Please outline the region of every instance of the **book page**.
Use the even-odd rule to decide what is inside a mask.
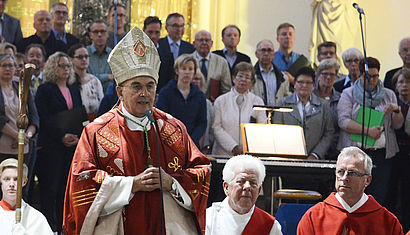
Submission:
[[[303,133],[303,129],[299,126],[290,125],[270,124],[244,124],[244,129],[247,143],[248,153],[262,153],[284,155],[306,155],[305,144]]]

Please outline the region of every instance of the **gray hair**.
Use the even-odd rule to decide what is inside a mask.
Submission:
[[[338,162],[340,158],[345,156],[349,156],[359,158],[364,164],[365,173],[371,175],[373,166],[372,159],[363,151],[359,148],[354,146],[349,146],[351,147],[345,147],[340,153],[337,160]]]
[[[356,48],[350,48],[346,50],[342,53],[342,59],[344,64],[346,64],[346,62],[348,59],[355,58],[363,59],[363,55],[361,51]]]
[[[410,41],[410,37],[406,37],[402,39],[401,39],[399,43],[399,49],[398,47],[400,53],[402,51],[402,47],[403,47],[406,41]]]
[[[259,49],[260,45],[264,42],[268,43],[272,45],[272,48],[274,48],[274,45],[272,41],[268,39],[264,39],[260,41],[259,41],[256,46],[256,51]]]
[[[12,55],[6,53],[4,54],[0,54],[0,63],[7,59],[11,59],[12,60],[15,67],[17,67],[17,63],[15,57]]]
[[[340,63],[336,60],[338,59],[332,58],[328,58],[330,59],[323,59],[320,63],[317,69],[317,73],[316,71],[317,76],[324,70],[331,69],[335,69],[337,73],[340,68]]]
[[[258,176],[258,186],[262,185],[264,179],[266,174],[265,169],[265,167],[260,159],[257,158],[250,155],[238,155],[229,159],[226,163],[223,170],[223,178],[224,182],[230,183],[235,177],[235,172],[238,170],[250,170],[255,171]]]
[[[60,58],[65,57],[67,58],[71,67],[70,70],[70,75],[67,81],[67,85],[71,85],[76,81],[74,71],[71,60],[67,54],[62,52],[57,52],[55,53],[49,57],[44,67],[43,74],[44,83],[45,82],[51,83],[55,84],[58,78],[57,79],[56,69],[57,69]]]

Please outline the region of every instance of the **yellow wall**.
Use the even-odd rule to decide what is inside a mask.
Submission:
[[[19,19],[21,23],[22,32],[24,37],[32,35],[35,31],[33,27],[33,18],[35,13],[40,10],[44,9],[49,10],[49,0],[8,0],[6,7],[5,12]]]

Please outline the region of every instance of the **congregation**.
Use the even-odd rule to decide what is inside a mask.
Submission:
[[[80,181],[94,178],[97,182],[108,175],[115,176],[135,176],[135,169],[125,164],[140,164],[125,158],[119,163],[114,161],[118,168],[106,167],[104,172],[79,171],[74,169],[88,169],[87,164],[99,167],[107,163],[96,161],[84,162],[81,156],[88,159],[91,154],[88,145],[103,159],[127,145],[104,135],[108,132],[122,133],[124,141],[140,140],[148,171],[155,161],[154,154],[161,152],[152,144],[155,138],[147,119],[139,119],[139,109],[133,110],[132,102],[151,107],[154,118],[164,120],[170,146],[161,143],[161,151],[169,152],[173,170],[165,175],[166,187],[180,206],[195,214],[198,231],[208,234],[235,234],[257,230],[246,225],[249,220],[259,226],[259,221],[253,219],[253,213],[268,221],[269,226],[265,234],[280,234],[281,225],[274,218],[255,206],[256,199],[260,195],[265,169],[262,162],[244,154],[240,123],[252,123],[299,125],[303,130],[308,160],[337,160],[337,166],[352,167],[346,156],[360,156],[365,174],[336,168],[336,193],[323,195],[329,203],[345,209],[343,190],[337,188],[341,178],[366,178],[357,200],[347,208],[361,207],[369,197],[373,205],[382,206],[385,214],[400,221],[394,231],[410,231],[410,202],[406,199],[409,194],[409,175],[405,173],[410,162],[410,37],[403,38],[398,45],[398,53],[404,65],[387,72],[383,81],[380,72],[380,61],[373,57],[365,58],[358,48],[350,48],[344,51],[339,59],[336,42],[323,42],[317,48],[318,65],[312,64],[303,54],[292,51],[296,40],[294,25],[282,22],[276,29],[277,51],[271,39],[261,39],[255,46],[256,61],[237,50],[241,35],[240,27],[230,24],[222,29],[223,49],[211,51],[214,40],[211,33],[203,29],[196,32],[192,43],[182,40],[186,25],[184,16],[178,13],[169,14],[165,22],[166,36],[161,38],[162,21],[156,16],[147,17],[142,28],[143,33],[126,31],[126,7],[118,3],[116,15],[112,6],[106,19],[97,19],[89,25],[88,35],[92,43],[88,45],[81,44],[80,39],[65,30],[69,10],[65,4],[58,2],[51,6],[50,11],[40,10],[34,14],[34,35],[23,37],[19,20],[4,12],[6,0],[0,0],[0,162],[17,157],[18,131],[16,124],[19,108],[18,81],[25,64],[36,65],[31,81],[27,104],[28,127],[25,132],[24,162],[27,166],[23,199],[29,204],[34,201],[33,192],[37,182],[40,192],[38,209],[45,217],[53,233],[79,234],[78,217],[69,210],[82,212],[72,195]],[[233,156],[224,167],[222,184],[227,199],[206,209],[207,196],[214,186],[209,181],[211,171],[207,154]],[[363,105],[383,115],[383,120],[377,125],[364,128],[358,118]],[[137,59],[128,59],[122,50],[136,34],[141,38],[132,48],[134,56],[147,57],[145,68],[131,66]],[[253,105],[282,106],[291,107],[293,111],[286,113],[276,112],[269,123],[266,112],[253,110]],[[245,188],[249,186],[252,201],[242,212],[235,196],[236,187]],[[119,197],[153,203],[158,197],[141,196],[131,182],[130,194]],[[121,129],[96,129],[97,124],[114,121],[128,127]],[[298,230],[302,234],[313,231],[311,221],[304,217]],[[373,144],[362,144],[351,136],[363,132],[366,138],[374,140]],[[231,230],[222,227],[236,218],[234,212],[244,216]],[[135,100],[127,91],[150,94],[146,100]],[[133,222],[124,220],[125,234],[132,234]],[[176,147],[176,133],[181,134],[184,143]],[[104,149],[99,145],[113,140],[112,149]],[[340,60],[347,69],[348,74],[340,74]],[[142,138],[127,133],[131,130],[143,133]],[[185,187],[202,192],[194,197]],[[124,155],[140,154],[139,151],[128,149]],[[178,160],[181,155],[186,157],[186,167]],[[119,65],[126,64],[131,67],[128,73]],[[113,180],[122,191],[124,182]],[[158,229],[146,228],[153,234],[160,234]],[[129,209],[123,209],[124,218],[131,213]],[[69,123],[77,128],[66,129],[64,124]],[[305,215],[315,217],[314,208]],[[145,85],[133,80],[138,76]],[[177,173],[178,167],[183,168],[185,173]],[[97,194],[96,186],[88,192]],[[164,135],[160,127],[158,131],[160,138]],[[163,175],[152,169],[151,174]],[[352,145],[363,150],[351,150]],[[114,15],[118,18],[114,29]],[[369,167],[368,160],[377,167]],[[163,227],[161,222],[153,226]],[[151,39],[148,44],[143,37]],[[191,183],[198,177],[197,184]],[[152,215],[155,220],[160,215]],[[0,177],[3,183],[2,168]],[[95,142],[99,147],[90,145]]]

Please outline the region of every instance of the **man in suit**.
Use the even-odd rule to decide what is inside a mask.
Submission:
[[[33,44],[41,44],[45,47],[46,51],[46,58],[53,54],[57,51],[61,51],[66,52],[66,45],[61,41],[56,39],[53,33],[51,33],[51,15],[45,10],[41,10],[36,12],[34,16],[34,21],[33,26],[36,30],[35,34],[30,36],[26,38],[21,39],[17,44],[17,49],[19,53],[24,53],[28,45]]]
[[[7,0],[0,0],[0,42],[4,41],[3,40],[13,44],[16,45],[19,40],[23,37],[19,20],[5,13],[4,12],[7,2]]]
[[[200,66],[201,71],[205,78],[207,85],[207,89],[206,94],[207,98],[213,102],[218,96],[230,91],[232,84],[230,75],[229,66],[226,60],[222,57],[216,54],[210,52],[213,43],[210,31],[200,30],[195,34],[194,45],[196,51],[192,54],[199,60]]]
[[[341,93],[344,89],[349,87],[354,84],[355,81],[359,78],[360,74],[359,67],[359,63],[363,58],[363,56],[361,52],[356,48],[350,48],[346,50],[345,50],[342,55],[342,59],[345,66],[348,70],[348,75],[346,75],[345,79],[335,82],[333,86],[335,90]]]
[[[250,57],[248,55],[241,53],[237,51],[237,45],[239,44],[240,40],[241,32],[239,28],[235,25],[227,25],[222,31],[222,40],[224,44],[225,48],[222,50],[217,50],[212,52],[223,57],[227,60],[230,70],[230,74],[232,74],[232,71],[236,64],[240,62],[246,62],[251,63]]]
[[[65,25],[68,19],[68,9],[67,7],[64,3],[60,2],[56,2],[58,3],[53,4],[50,10],[50,12],[52,19],[52,32],[54,35],[56,39],[61,41],[65,44],[67,49],[71,47],[73,45],[77,43],[79,43],[79,39],[73,35],[65,31]]]
[[[394,74],[399,70],[403,68],[410,68],[410,37],[406,37],[401,40],[399,44],[399,54],[403,62],[403,66],[391,70],[386,73],[384,81],[384,86],[393,90],[395,90],[395,88],[392,83],[392,79]]]
[[[171,80],[175,77],[175,72],[173,68],[174,62],[179,55],[192,53],[196,50],[191,43],[181,40],[185,30],[185,22],[184,18],[181,14],[177,13],[173,13],[167,16],[165,29],[166,28],[168,35],[158,41],[159,45],[158,50],[160,57],[161,62],[159,74],[159,79],[157,88],[157,92]]]

